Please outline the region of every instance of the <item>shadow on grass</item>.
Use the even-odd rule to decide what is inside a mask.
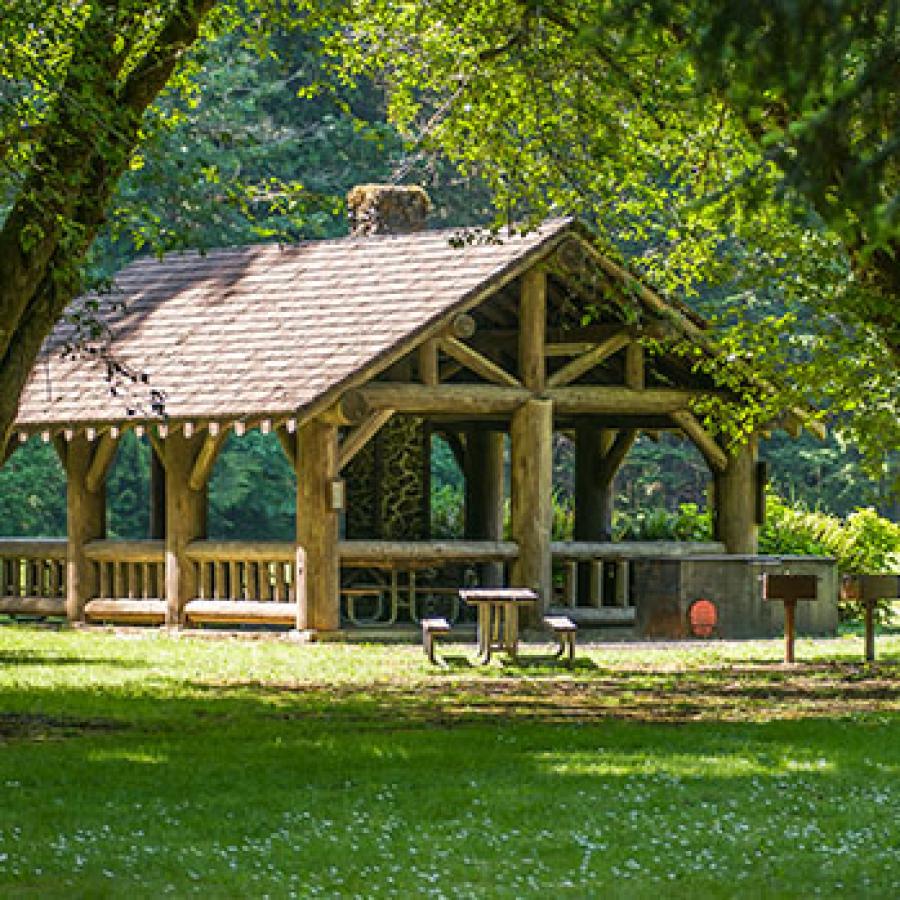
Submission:
[[[39,667],[68,666],[101,666],[115,668],[136,669],[149,667],[143,660],[120,658],[100,658],[77,656],[39,655],[24,652],[20,654],[0,654],[0,666]]]

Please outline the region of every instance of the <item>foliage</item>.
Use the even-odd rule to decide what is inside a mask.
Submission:
[[[432,489],[431,498],[431,533],[433,538],[438,539],[445,538],[449,539],[462,537],[464,530],[464,496],[462,491],[456,486],[449,484],[442,484]]]
[[[766,522],[760,532],[760,551],[764,553],[833,556],[841,573],[867,573],[900,572],[900,526],[881,517],[871,508],[857,509],[844,520],[819,512],[813,512],[798,505],[788,505],[776,496],[770,495],[767,500]],[[840,603],[842,619],[857,619],[861,612],[859,605]],[[891,603],[886,600],[881,606],[881,615],[886,615]]]
[[[614,534],[617,540],[662,540],[713,541],[711,516],[708,510],[702,510],[694,503],[681,503],[675,512],[660,508],[654,508],[621,514],[614,517]]]
[[[239,439],[230,434],[216,462],[210,483],[209,524],[210,534],[213,538],[295,540],[296,482],[294,472],[274,435],[253,431]]]
[[[361,0],[323,7],[326,18],[344,14],[349,27],[328,33],[328,43],[348,78],[377,73],[388,82],[391,118],[417,148],[448,154],[464,172],[485,177],[504,216],[533,221],[551,210],[581,214],[599,227],[603,249],[628,260],[664,291],[691,298],[717,319],[719,348],[732,365],[716,374],[724,383],[747,384],[743,360],[752,360],[752,371],[778,388],[777,394],[743,392],[728,421],[732,438],[767,420],[773,408],[810,404],[829,406],[840,427],[864,446],[868,467],[878,473],[900,442],[898,207],[897,34],[894,4],[781,0],[770,4],[633,2],[481,0],[465,4]]]
[[[47,537],[66,536],[65,476],[54,448],[35,437],[14,453],[4,466],[0,467],[0,536]]]
[[[129,431],[121,439],[107,476],[107,515],[108,533],[110,537],[140,539],[149,535],[150,486],[149,481],[150,459],[150,446],[146,438],[139,439]]]
[[[794,894],[799,883],[810,895],[841,896],[850,885],[871,896],[895,896],[900,880],[896,851],[900,811],[895,765],[900,732],[890,668],[900,657],[898,637],[879,638],[883,667],[861,671],[859,638],[797,643],[801,658],[814,664],[783,672],[779,641],[583,648],[574,673],[533,659],[550,645],[522,647],[529,664],[435,674],[417,646],[322,645],[39,630],[5,625],[0,634],[0,894],[49,897],[132,895],[327,896],[393,897],[432,894],[531,898],[557,894],[731,898]]]
[[[765,553],[827,555],[836,557],[841,572],[870,573],[900,571],[900,526],[881,517],[871,508],[858,509],[843,520],[823,513],[810,511],[798,505],[789,506],[776,496],[770,494],[767,500],[767,517],[760,536],[760,550]]]

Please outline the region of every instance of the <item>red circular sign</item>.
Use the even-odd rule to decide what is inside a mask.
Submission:
[[[688,611],[689,622],[692,635],[698,637],[708,637],[713,634],[718,623],[718,614],[716,605],[710,600],[702,598],[692,603]]]

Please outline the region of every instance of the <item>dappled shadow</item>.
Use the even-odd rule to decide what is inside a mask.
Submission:
[[[102,666],[114,668],[136,669],[147,668],[147,664],[140,660],[132,659],[73,656],[40,655],[20,653],[22,654],[0,654],[0,666],[32,666],[36,667],[69,666]]]
[[[537,721],[546,723],[589,722],[613,719],[662,723],[713,722],[741,722],[842,717],[885,711],[900,712],[900,680],[895,666],[866,668],[837,664],[787,670],[723,667],[680,673],[653,673],[646,671],[603,671],[586,660],[574,671],[543,678],[516,677],[519,667],[480,678],[458,678],[457,672],[472,668],[466,658],[455,658],[449,670],[436,670],[428,682],[415,684],[387,682],[364,686],[229,680],[192,682],[192,687],[205,694],[223,696],[291,697],[299,707],[278,716],[351,717],[358,724],[380,729],[424,725],[454,725],[487,721]]]
[[[554,652],[541,655],[535,654],[521,654],[514,658],[501,658],[500,660],[504,671],[511,674],[518,672],[527,673],[530,677],[536,674],[553,677],[570,672],[582,672],[597,671],[599,668],[593,660],[586,656],[576,657],[570,667],[564,657],[557,657]]]
[[[124,723],[110,719],[96,718],[87,719],[68,716],[54,716],[37,713],[8,713],[0,712],[0,745],[7,741],[17,739],[46,741],[45,740],[80,736],[88,732],[96,732],[120,730],[128,726]]]

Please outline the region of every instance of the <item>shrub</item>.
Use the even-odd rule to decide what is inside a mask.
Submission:
[[[614,521],[614,535],[617,540],[664,540],[707,541],[712,539],[712,525],[709,511],[700,509],[696,503],[682,503],[674,513],[661,507],[616,515]]]
[[[760,535],[760,551],[766,553],[834,556],[841,573],[872,573],[900,571],[900,525],[879,516],[873,508],[857,509],[844,520],[821,512],[811,511],[798,504],[788,505],[775,495],[770,495],[767,504],[767,518]],[[848,621],[859,617],[861,611],[857,603],[840,603],[841,618]],[[888,615],[888,603],[880,609],[882,619]]]

